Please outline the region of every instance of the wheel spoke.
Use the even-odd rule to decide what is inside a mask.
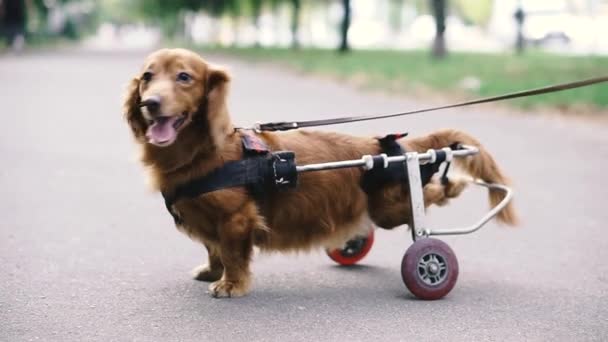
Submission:
[[[425,283],[432,286],[437,285],[444,281],[446,277],[447,273],[447,264],[445,260],[441,255],[433,253],[429,253],[424,255],[418,260],[417,267],[417,272],[420,279]]]

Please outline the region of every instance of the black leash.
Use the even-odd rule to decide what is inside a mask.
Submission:
[[[566,83],[528,90],[511,93],[454,104],[415,110],[399,113],[380,115],[369,115],[329,119],[304,121],[282,122],[273,122],[260,124],[256,124],[254,129],[260,131],[283,131],[301,128],[339,124],[389,118],[453,108],[517,98],[550,93],[587,86],[608,81],[608,76],[603,76],[584,80]]]

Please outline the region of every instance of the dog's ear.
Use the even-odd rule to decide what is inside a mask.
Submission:
[[[216,148],[223,146],[225,139],[230,133],[234,131],[228,111],[227,106],[227,98],[230,78],[227,72],[218,68],[210,67],[207,74],[205,91],[206,95],[206,121],[208,122],[210,135]]]
[[[222,110],[223,105],[224,107],[228,89],[228,85],[230,81],[230,77],[226,71],[222,69],[214,67],[210,67],[208,70],[206,82],[206,89],[205,89],[207,101],[208,113],[215,113]]]
[[[220,68],[214,67],[210,67],[208,71],[207,78],[207,93],[210,94],[215,90],[217,90],[222,87],[225,87],[228,82],[230,81],[230,77],[226,71]]]
[[[146,123],[140,109],[139,104],[141,100],[139,92],[139,85],[140,81],[139,78],[135,77],[130,82],[127,87],[123,104],[123,114],[129,125],[135,138],[139,140],[145,137]]]

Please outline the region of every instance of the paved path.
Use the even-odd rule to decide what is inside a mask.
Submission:
[[[415,135],[446,126],[464,129],[483,141],[515,181],[522,226],[513,230],[491,224],[474,235],[446,238],[458,255],[462,272],[457,286],[446,299],[429,303],[412,298],[400,280],[400,259],[410,243],[406,230],[379,232],[373,250],[360,267],[345,269],[336,266],[321,252],[309,255],[256,255],[254,266],[255,282],[253,294],[238,300],[214,300],[206,294],[207,284],[191,281],[187,272],[205,258],[203,249],[175,230],[158,194],[147,193],[133,144],[120,114],[121,87],[137,69],[144,53],[101,54],[81,53],[66,54],[50,53],[17,57],[0,57],[0,218],[0,341],[56,340],[63,341],[457,341],[507,340],[608,341],[608,167],[608,127],[526,116],[496,114],[491,106],[336,127],[345,132],[376,135],[396,131],[408,131]],[[424,105],[417,102],[358,92],[336,84],[235,61],[214,59],[230,66],[235,77],[231,105],[234,121],[244,124],[258,120],[313,119],[324,115],[397,111]],[[449,208],[430,210],[434,227],[468,224],[486,209],[485,193],[472,189]]]

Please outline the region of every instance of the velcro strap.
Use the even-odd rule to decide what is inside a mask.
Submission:
[[[438,163],[439,164],[445,161],[446,159],[446,151],[445,151],[441,149],[439,150],[435,150],[436,158],[434,163]]]
[[[373,163],[373,168],[376,169],[383,169],[387,166],[385,166],[386,162],[386,154],[381,154],[383,155],[377,155],[372,157]]]

